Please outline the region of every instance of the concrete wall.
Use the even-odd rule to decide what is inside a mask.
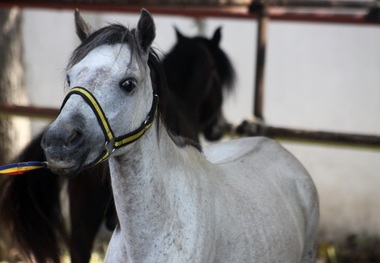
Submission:
[[[378,116],[380,109],[380,54],[378,50],[380,43],[380,27],[368,26],[355,26],[320,24],[271,22],[269,26],[265,100],[265,108],[264,113],[269,124],[291,127],[348,132],[380,134],[380,120]],[[380,171],[380,151],[344,148],[326,145],[322,146],[290,143],[283,142],[285,146],[301,160],[311,174],[316,184],[320,195],[321,211],[321,234],[324,239],[337,240],[350,233],[380,235]],[[71,52],[79,43],[74,32],[73,12],[57,11],[25,10],[24,15],[25,51],[25,61],[27,68],[27,82],[31,100],[35,105],[59,106],[64,96],[63,86],[64,76],[63,72]],[[210,37],[217,26],[223,25],[222,46],[233,62],[238,75],[237,92],[226,101],[225,112],[230,121],[236,123],[251,116],[252,106],[256,36],[256,21],[222,19],[205,19],[202,24],[202,32]],[[198,34],[198,28],[194,20],[178,17],[154,16],[157,26],[157,38],[154,45],[165,54],[176,40],[172,26],[177,25],[184,34],[193,35]],[[111,14],[83,13],[84,17],[96,28],[111,22],[119,22],[126,25],[134,26],[138,18],[137,14]]]

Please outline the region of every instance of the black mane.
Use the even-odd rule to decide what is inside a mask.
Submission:
[[[98,30],[93,33],[80,44],[74,51],[69,61],[67,69],[73,66],[83,59],[83,58],[87,56],[89,52],[98,47],[102,45],[112,45],[120,43],[120,44],[124,43],[128,43],[133,51],[137,49],[137,45],[134,36],[129,29],[119,24],[112,24],[102,28]]]
[[[172,99],[175,97],[168,96],[169,91],[167,82],[165,74],[159,58],[156,52],[152,49],[150,49],[148,61],[148,65],[150,69],[150,73],[153,89],[159,97],[160,101],[158,105],[158,119],[165,119],[170,110],[176,110],[175,107],[178,104]],[[200,151],[202,151],[201,145],[197,142],[189,138],[178,136],[173,135],[170,130],[169,126],[168,132],[173,141],[180,147],[183,147],[187,145],[191,145]],[[168,126],[165,121],[164,122],[165,126]]]

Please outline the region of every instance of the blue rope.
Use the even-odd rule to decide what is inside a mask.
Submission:
[[[0,175],[8,175],[10,176],[19,175],[32,170],[47,168],[47,162],[31,161],[27,162],[24,162],[16,163],[0,166]]]

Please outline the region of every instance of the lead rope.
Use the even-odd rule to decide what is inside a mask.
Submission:
[[[30,161],[28,162],[22,162],[16,163],[0,166],[0,175],[14,176],[22,174],[26,172],[38,169],[41,169],[48,168],[48,164],[45,160],[45,162],[34,161]]]

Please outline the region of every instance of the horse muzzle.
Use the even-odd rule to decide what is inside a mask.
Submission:
[[[41,141],[41,146],[45,153],[46,158],[49,164],[49,169],[53,172],[60,175],[64,175],[68,177],[72,177],[79,173],[86,159],[88,148],[87,150],[84,131],[67,123],[63,125],[59,125],[59,123],[53,123],[45,132]]]

